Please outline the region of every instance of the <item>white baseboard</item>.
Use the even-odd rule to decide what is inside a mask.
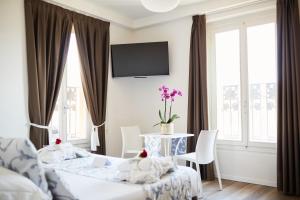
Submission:
[[[266,180],[253,178],[245,177],[236,176],[232,175],[228,175],[222,174],[222,179],[224,179],[236,181],[250,183],[255,184],[268,186],[273,187],[277,187],[277,183],[273,181]]]

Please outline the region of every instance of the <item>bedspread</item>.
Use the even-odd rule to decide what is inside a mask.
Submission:
[[[59,164],[48,164],[44,166],[48,168],[53,168],[60,172],[60,171],[78,175],[92,178],[94,179],[121,183],[127,185],[135,185],[141,187],[144,192],[144,200],[163,200],[167,199],[178,200],[188,200],[192,198],[193,194],[193,188],[198,192],[198,183],[195,184],[198,180],[194,181],[194,188],[192,186],[192,182],[191,177],[195,176],[194,171],[186,167],[179,167],[173,172],[167,174],[162,177],[161,180],[151,184],[133,184],[126,182],[120,182],[120,180],[116,178],[117,167],[120,162],[122,162],[122,159],[116,158],[108,157],[108,161],[105,167],[101,168],[92,167],[93,157],[85,157],[87,158],[82,158],[70,160],[65,161]]]

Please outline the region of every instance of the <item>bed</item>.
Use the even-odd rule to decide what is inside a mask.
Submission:
[[[190,194],[192,197],[196,197],[199,192],[199,177],[196,172],[196,171],[188,167],[180,166],[175,171],[164,176],[158,182],[151,184],[132,184],[114,179],[117,170],[116,166],[125,159],[92,154],[90,157],[73,159],[54,164],[44,164],[44,168],[54,168],[66,183],[73,194],[80,199],[87,200],[132,200],[155,199],[169,199],[169,197],[163,196],[165,191],[172,193],[178,199],[186,198],[180,195],[183,190],[182,186],[175,188],[179,185],[185,184],[187,187],[191,187]],[[105,167],[99,168],[93,166],[94,159],[98,157],[102,159],[106,157],[107,161]],[[190,179],[190,186],[186,183],[180,182],[181,176]]]
[[[20,138],[0,138],[0,199],[11,200],[22,200],[26,199],[43,200],[51,200],[52,198],[58,200],[163,200],[188,200],[200,195],[200,178],[196,171],[191,168],[180,166],[176,166],[171,158],[145,157],[141,154],[133,159],[125,159],[93,154],[70,144],[50,145],[41,149],[37,152],[33,145],[28,139]],[[126,174],[137,179],[123,179],[127,176],[118,176],[121,174]],[[139,182],[134,182],[131,180],[136,180]],[[10,182],[6,180],[15,180]]]

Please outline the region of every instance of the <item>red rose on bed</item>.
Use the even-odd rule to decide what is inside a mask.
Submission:
[[[61,144],[62,140],[58,138],[57,138],[55,142],[56,146],[57,145]]]
[[[147,156],[147,152],[144,148],[143,150],[139,155],[139,157],[144,158],[148,157]]]

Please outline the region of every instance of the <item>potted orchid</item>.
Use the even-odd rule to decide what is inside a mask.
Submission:
[[[162,134],[173,134],[174,132],[174,120],[178,119],[180,117],[176,114],[172,114],[172,106],[175,100],[175,97],[178,96],[182,96],[182,92],[177,89],[173,89],[172,91],[168,90],[170,89],[164,85],[160,87],[159,90],[161,93],[161,98],[164,103],[164,107],[163,114],[160,109],[159,112],[159,114],[160,122],[153,126],[160,125],[160,130]],[[168,107],[168,112],[167,110]]]

